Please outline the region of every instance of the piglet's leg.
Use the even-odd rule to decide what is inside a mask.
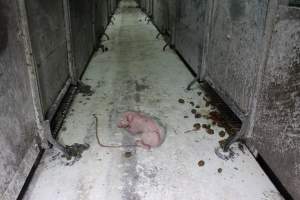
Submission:
[[[143,148],[147,150],[150,150],[151,148],[151,146],[147,144],[146,144],[141,140],[137,140],[136,143],[136,145]]]
[[[159,133],[152,131],[154,132],[144,132],[142,135],[141,139],[143,143],[148,145],[152,147],[156,147],[160,145],[161,142]]]

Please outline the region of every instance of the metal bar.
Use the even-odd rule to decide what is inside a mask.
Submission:
[[[201,67],[199,71],[199,80],[202,81],[205,79],[206,72],[207,66],[207,58],[209,49],[210,31],[213,16],[214,12],[215,0],[211,0],[207,1],[207,12],[205,18],[206,28],[205,26],[204,33],[203,44],[202,56]]]
[[[35,119],[38,131],[39,137],[40,135],[42,145],[43,147],[47,146],[47,142],[43,129],[42,122],[44,119],[42,104],[40,94],[40,89],[38,81],[37,67],[33,55],[30,37],[28,22],[26,7],[25,0],[19,0],[17,1],[18,5],[20,14],[21,27],[23,35],[23,39],[25,54],[26,63],[29,77],[31,94],[32,95],[35,115]]]
[[[251,137],[253,133],[254,126],[257,108],[258,99],[261,89],[263,77],[263,71],[267,64],[269,52],[271,48],[270,48],[272,37],[272,32],[274,28],[279,4],[278,5],[278,0],[269,0],[269,1],[266,20],[264,34],[263,41],[264,41],[261,54],[259,68],[258,67],[257,77],[255,83],[255,91],[250,104],[251,110],[249,114],[249,129],[248,129],[246,137]]]
[[[43,148],[49,148],[48,141],[64,153],[67,154],[65,147],[57,142],[52,136],[50,128],[49,121],[45,121],[40,94],[40,89],[38,80],[37,67],[33,54],[32,49],[29,30],[27,14],[26,5],[25,0],[17,0],[18,5],[20,14],[21,28],[22,29],[24,46],[26,62],[28,70],[29,76],[30,85],[31,93],[33,100],[35,115],[36,123],[38,131],[39,136],[41,140],[40,146]]]
[[[77,78],[75,65],[73,52],[72,43],[72,39],[71,24],[70,9],[69,0],[63,0],[64,14],[65,25],[66,31],[67,53],[68,51],[68,61],[69,73],[72,80],[72,84],[74,85],[78,84],[77,83],[78,78]]]
[[[66,82],[64,86],[57,97],[54,102],[51,106],[46,114],[46,119],[50,121],[52,121],[52,120],[56,113],[59,107],[59,106],[68,90],[72,82],[72,80],[70,77]]]
[[[96,6],[96,1],[94,0],[92,0],[92,7],[91,5],[92,9],[91,7],[92,11],[92,24],[93,40],[93,46],[96,46],[96,41],[97,43],[96,38],[96,27],[94,26],[96,26],[95,22],[96,18],[95,14],[96,16],[95,4]]]

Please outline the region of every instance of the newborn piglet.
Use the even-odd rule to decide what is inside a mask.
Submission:
[[[136,145],[146,149],[151,149],[151,148],[160,146],[163,142],[165,138],[165,130],[159,125],[157,121],[150,117],[138,112],[125,112],[122,116],[117,125],[119,128],[123,128],[127,130],[130,134],[135,135],[139,135],[140,139],[136,141]]]

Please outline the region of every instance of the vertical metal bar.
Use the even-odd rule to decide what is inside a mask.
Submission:
[[[76,85],[78,79],[76,73],[76,69],[74,59],[72,43],[71,19],[70,10],[69,0],[63,0],[64,16],[66,32],[66,36],[68,61],[69,72],[72,82],[73,85]]]
[[[199,71],[199,77],[200,81],[203,81],[205,78],[206,70],[208,66],[207,65],[207,58],[209,49],[210,39],[210,34],[212,26],[212,19],[214,15],[215,4],[215,0],[207,0],[207,12],[205,18],[205,23],[206,27],[204,29],[203,48],[202,53],[201,57],[202,55],[201,67]]]
[[[96,5],[95,7],[96,3],[96,0],[93,0],[91,1],[92,3],[91,7],[92,11],[92,24],[93,40],[93,45],[95,48],[96,44],[96,26],[95,28],[96,24]]]
[[[46,137],[44,134],[44,128],[42,123],[44,120],[44,114],[41,100],[39,83],[38,80],[37,68],[33,55],[30,37],[28,22],[26,7],[25,0],[17,0],[19,10],[20,14],[20,19],[21,27],[23,35],[23,42],[24,46],[26,63],[28,71],[30,84],[31,96],[32,94],[35,115],[35,119],[38,131],[38,133],[41,139],[41,145],[45,146],[47,143]]]
[[[45,120],[40,94],[40,89],[38,80],[37,67],[33,54],[31,43],[30,36],[26,6],[25,0],[17,0],[17,2],[20,14],[20,19],[21,27],[23,35],[23,39],[25,54],[26,63],[28,70],[30,85],[31,93],[33,100],[36,124],[38,132],[40,139],[40,144],[42,148],[48,148],[48,141],[65,154],[68,155],[68,153],[63,145],[59,144],[53,137],[51,133],[50,124],[49,120]]]
[[[255,91],[251,101],[249,105],[251,111],[249,114],[249,128],[246,137],[250,137],[252,136],[255,122],[257,107],[258,100],[261,90],[264,68],[266,67],[268,60],[270,48],[272,37],[272,33],[275,25],[277,12],[278,12],[278,8],[279,4],[278,0],[269,0],[265,26],[263,41],[262,48],[262,52],[260,58],[260,62],[255,83]]]

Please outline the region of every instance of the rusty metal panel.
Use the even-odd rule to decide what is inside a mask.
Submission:
[[[45,114],[57,97],[63,87],[69,76],[66,36],[63,3],[61,0],[27,0],[26,2],[29,28],[33,52],[38,70],[38,74],[41,96],[44,113]]]
[[[267,64],[265,67],[262,80],[261,91],[258,99],[257,112],[252,140],[259,152],[286,188],[295,199],[300,199],[300,192],[299,188],[300,184],[300,8],[293,8],[285,6],[280,6],[278,10],[279,12],[273,32]]]
[[[79,0],[70,0],[70,8],[71,22],[72,42],[73,52],[75,61],[75,65],[77,76],[81,76],[86,66],[93,51],[94,45],[94,34],[92,18],[93,18],[93,1]]]
[[[97,38],[103,34],[108,23],[108,21],[107,0],[96,0],[95,3],[95,32]]]
[[[33,103],[30,87],[22,36],[19,22],[18,7],[16,1],[6,0],[0,0],[0,112],[0,160],[0,199],[16,199],[36,158],[38,151],[33,148],[35,128],[35,119]]]
[[[178,51],[184,58],[189,65],[196,71],[198,71],[198,67],[200,66],[201,62],[203,46],[204,37],[205,19],[207,9],[207,0],[188,0],[186,1],[178,1],[178,10],[176,24],[176,37],[175,46]]]
[[[213,9],[213,16],[211,21],[209,46],[207,60],[207,67],[206,71],[207,79],[224,99],[227,102],[231,102],[232,108],[241,119],[249,112],[251,100],[255,89],[255,83],[260,59],[259,59],[265,24],[268,1],[266,0],[228,0],[224,1],[215,1]]]

